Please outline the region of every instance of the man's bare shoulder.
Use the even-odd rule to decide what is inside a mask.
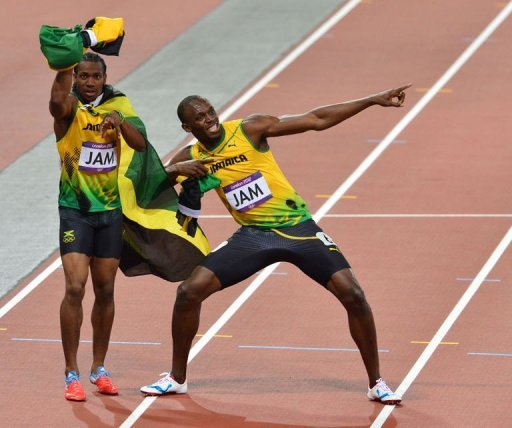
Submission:
[[[279,122],[279,118],[269,114],[256,113],[248,116],[242,121],[242,128],[247,135],[253,138],[254,141],[258,140],[263,137],[264,137],[268,129],[269,129],[274,125]]]

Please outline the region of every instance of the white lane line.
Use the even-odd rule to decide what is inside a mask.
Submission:
[[[419,219],[428,218],[453,218],[457,219],[466,218],[512,218],[512,214],[429,214],[424,214],[326,214],[323,218],[421,218]]]
[[[396,395],[403,396],[412,383],[426,364],[452,326],[478,290],[482,283],[493,268],[512,241],[512,226],[501,241],[461,298],[450,313],[402,382],[396,390]],[[396,406],[384,406],[382,410],[370,428],[382,427],[386,420]]]
[[[25,297],[31,292],[53,273],[57,268],[61,266],[61,261],[60,257],[55,260],[43,271],[9,301],[0,309],[0,319],[21,301]]]
[[[512,354],[510,353],[499,353],[481,352],[468,352],[467,355],[480,356],[489,356],[508,357],[512,357]]]
[[[332,348],[310,347],[305,347],[283,346],[259,345],[239,345],[239,348],[244,349],[255,349],[278,350],[288,350],[311,351],[324,351],[347,352],[360,352],[358,348]],[[387,353],[390,351],[387,349],[378,349],[378,353]]]
[[[348,218],[346,219],[355,218],[389,218],[393,219],[398,218],[417,218],[421,219],[438,218],[452,218],[456,219],[469,218],[512,218],[512,214],[439,214],[403,214],[397,213],[395,214],[325,214],[322,218]],[[232,219],[232,216],[228,214],[214,214],[210,215],[200,215],[200,219]]]
[[[441,340],[477,290],[489,272],[508,246],[512,238],[512,229],[511,227],[488,261],[477,276],[452,312],[441,327],[399,387],[396,393],[402,396],[427,362]],[[461,55],[410,112],[414,111],[419,104],[425,99],[425,103],[429,101],[433,97],[435,92],[439,91],[457,72],[504,21],[505,21],[512,11],[512,0],[507,5],[491,22],[465,51]],[[375,428],[382,427],[385,422],[395,407],[396,406],[385,406],[379,414],[370,428]]]
[[[28,342],[35,342],[56,343],[62,343],[61,339],[37,338],[20,338],[14,337],[10,339],[13,341]],[[133,341],[109,341],[109,345],[140,345],[146,345],[157,346],[161,345],[161,342],[155,342]],[[93,340],[80,340],[79,343],[93,343]]]

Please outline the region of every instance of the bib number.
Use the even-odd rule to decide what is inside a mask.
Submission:
[[[117,157],[114,143],[101,144],[92,142],[83,142],[79,160],[79,168],[80,170],[92,173],[100,173],[109,172],[115,170],[117,166]]]
[[[316,236],[324,245],[329,246],[336,246],[336,244],[328,235],[323,232],[318,232],[317,231]]]
[[[253,208],[262,204],[266,201],[272,198],[272,194],[265,179],[259,171],[243,179],[224,187],[223,190],[227,200],[231,207],[240,212],[245,212]]]

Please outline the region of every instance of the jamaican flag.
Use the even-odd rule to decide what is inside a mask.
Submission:
[[[103,102],[93,109],[100,114],[106,114],[113,110],[121,111],[126,121],[136,128],[146,138],[147,148],[142,152],[135,151],[129,147],[121,136],[121,150],[118,180],[124,218],[123,245],[120,267],[126,276],[153,274],[172,282],[184,280],[211,250],[203,232],[196,222],[184,222],[183,217],[178,208],[178,196],[167,175],[157,153],[147,140],[147,134],[143,123],[134,111],[127,97],[107,85],[105,89]],[[194,224],[194,228],[186,227]]]
[[[81,59],[85,51],[89,48],[98,53],[105,55],[118,55],[125,35],[123,18],[115,18],[97,17],[88,21],[84,28],[79,23],[71,28],[67,28],[44,25],[41,26],[39,34],[40,46],[50,68],[59,71],[64,71],[73,68]]]

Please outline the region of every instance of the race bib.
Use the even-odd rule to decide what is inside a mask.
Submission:
[[[240,212],[245,212],[259,205],[272,198],[272,194],[265,179],[260,172],[257,172],[243,179],[224,187],[223,190],[227,200],[232,208]]]
[[[117,158],[114,143],[100,144],[92,142],[83,142],[79,160],[79,168],[80,170],[92,173],[99,173],[112,171],[116,169],[117,165]]]
[[[316,235],[317,238],[322,241],[325,246],[337,246],[335,242],[332,240],[333,239],[323,232],[317,232]]]

